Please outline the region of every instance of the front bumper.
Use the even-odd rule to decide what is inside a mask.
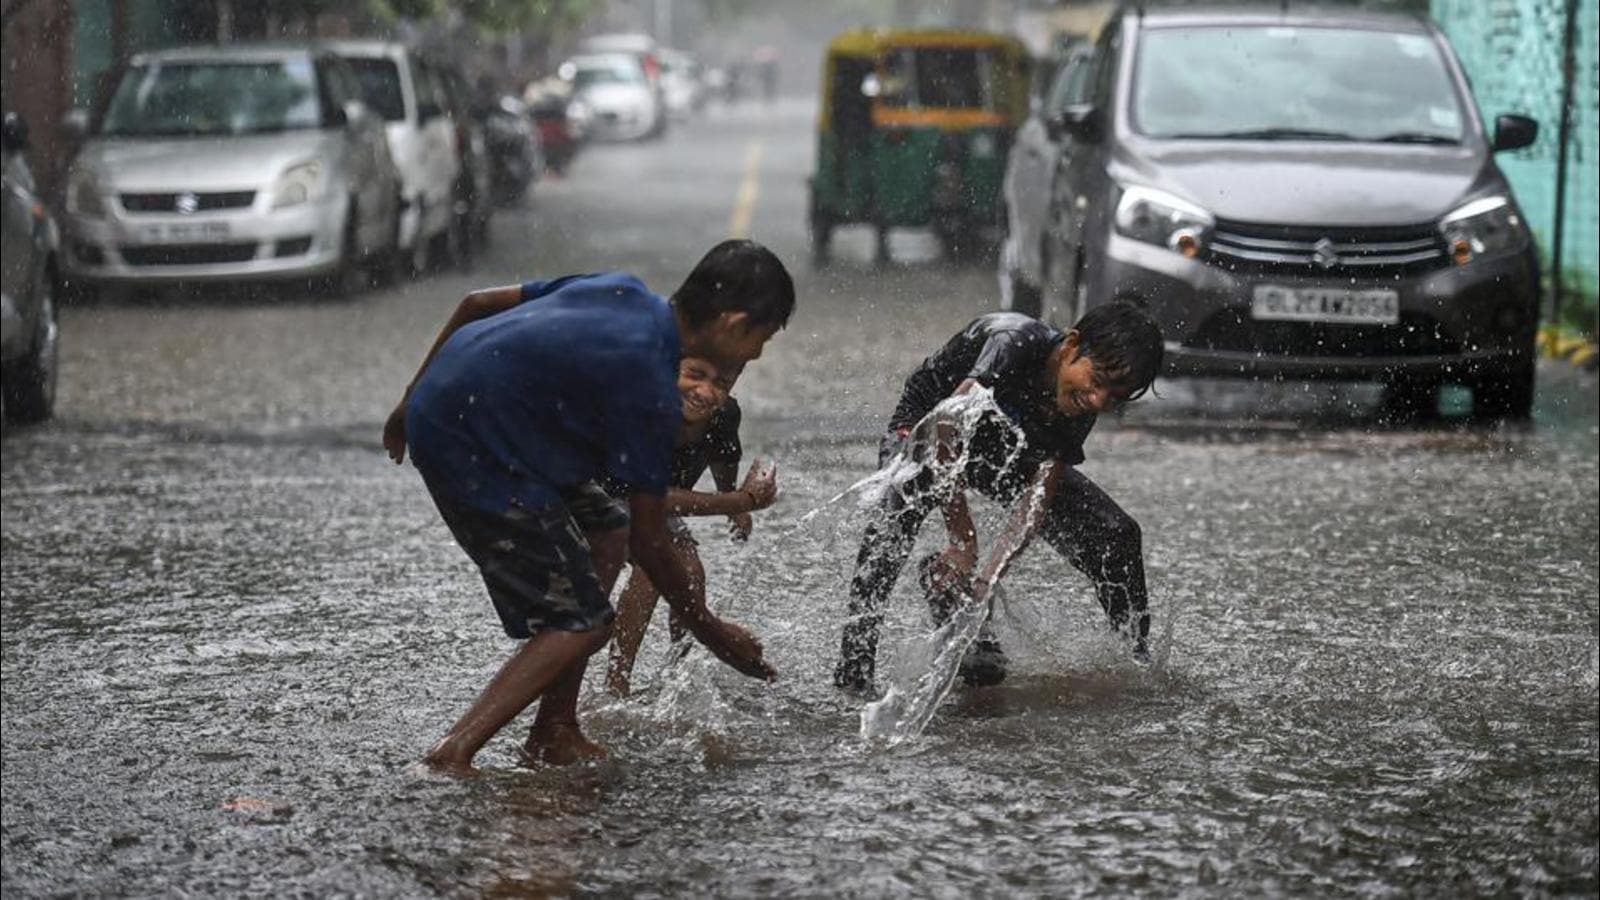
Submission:
[[[1188,259],[1172,251],[1112,235],[1100,266],[1091,265],[1087,273],[1090,305],[1129,295],[1146,301],[1166,337],[1165,367],[1167,374],[1181,376],[1350,380],[1389,379],[1398,376],[1465,377],[1532,353],[1538,315],[1538,269],[1532,249],[1459,266],[1446,264],[1421,271],[1385,274],[1230,270],[1203,259]],[[1389,289],[1398,293],[1400,322],[1392,325],[1256,321],[1251,312],[1254,288],[1266,284],[1296,288]]]
[[[249,208],[192,213],[129,213],[108,196],[105,218],[68,217],[62,256],[66,275],[79,281],[103,284],[146,284],[268,280],[311,277],[331,272],[340,261],[348,197],[338,194],[324,200],[273,210],[262,196]]]

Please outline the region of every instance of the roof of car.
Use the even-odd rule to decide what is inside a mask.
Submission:
[[[197,44],[146,51],[135,54],[131,59],[132,64],[140,64],[157,61],[238,61],[242,59],[281,59],[298,57],[320,52],[327,52],[326,45],[316,42],[263,41],[234,43],[224,45],[210,44]]]
[[[1353,3],[1301,2],[1286,1],[1278,4],[1210,3],[1203,2],[1162,4],[1129,3],[1125,5],[1124,14],[1140,18],[1145,27],[1169,27],[1219,25],[1251,26],[1256,25],[1275,25],[1313,27],[1338,26],[1423,34],[1430,30],[1426,20],[1417,14],[1391,9],[1368,7]]]
[[[325,46],[337,54],[348,56],[397,56],[407,52],[408,48],[406,44],[400,42],[377,39],[350,39],[323,42]]]

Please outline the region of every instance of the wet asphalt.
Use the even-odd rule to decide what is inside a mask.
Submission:
[[[1084,468],[1143,525],[1159,664],[1136,670],[1104,638],[1088,584],[1044,547],[1030,549],[1009,579],[999,627],[1015,665],[1003,686],[953,692],[922,738],[889,751],[861,745],[856,702],[827,686],[861,514],[847,499],[813,512],[873,467],[876,436],[905,374],[925,354],[996,300],[992,269],[943,261],[926,235],[895,234],[893,264],[873,266],[870,234],[841,233],[834,266],[812,270],[803,228],[813,109],[798,101],[714,111],[657,144],[597,147],[495,218],[492,247],[471,266],[336,302],[283,292],[134,297],[65,310],[59,415],[43,427],[7,429],[3,446],[0,879],[6,896],[536,896],[1589,895],[1599,892],[1600,841],[1600,436],[1594,375],[1543,365],[1534,424],[1527,429],[1472,427],[1461,418],[1385,423],[1371,386],[1173,382],[1093,434]],[[626,268],[667,294],[709,245],[745,224],[795,270],[800,311],[740,382],[747,456],[778,459],[783,495],[743,546],[699,526],[715,606],[762,634],[783,680],[762,687],[692,657],[667,668],[664,637],[651,633],[628,702],[587,687],[582,709],[612,758],[599,766],[531,772],[516,766],[515,733],[490,743],[478,780],[432,778],[411,768],[509,651],[473,571],[433,512],[414,470],[389,464],[377,441],[382,421],[448,312],[470,288],[579,271]],[[902,588],[891,609],[885,667],[925,627],[916,599]]]

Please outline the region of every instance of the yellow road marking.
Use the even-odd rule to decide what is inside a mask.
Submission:
[[[764,145],[760,139],[751,142],[747,153],[743,176],[736,197],[729,224],[729,236],[735,238],[748,238],[752,214],[758,196],[759,178],[759,170]]]

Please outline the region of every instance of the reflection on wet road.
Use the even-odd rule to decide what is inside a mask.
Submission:
[[[479,267],[342,303],[194,298],[68,310],[59,421],[5,435],[3,467],[3,876],[6,895],[932,895],[1595,894],[1600,832],[1596,420],[1592,377],[1543,371],[1537,424],[1525,431],[1379,423],[1369,388],[1177,383],[1095,432],[1084,469],[1143,525],[1161,664],[1136,671],[1105,638],[1089,584],[1052,554],[1030,550],[1009,579],[999,627],[1016,669],[1001,687],[954,691],[921,738],[887,751],[859,744],[858,704],[827,687],[861,515],[847,502],[801,519],[873,468],[876,436],[905,372],[994,298],[993,272],[943,263],[920,235],[895,236],[896,265],[874,269],[869,234],[840,233],[830,270],[807,270],[803,219],[810,111],[797,106],[719,114],[660,145],[599,148],[496,223],[496,244]],[[471,286],[619,266],[667,292],[729,224],[753,139],[764,147],[748,228],[794,264],[800,314],[740,383],[747,456],[779,459],[783,494],[746,546],[727,543],[714,523],[699,530],[715,605],[761,633],[784,679],[764,687],[710,666],[700,653],[667,670],[665,634],[649,634],[628,702],[587,691],[583,705],[613,758],[589,770],[528,772],[515,766],[515,733],[486,748],[484,777],[461,783],[409,770],[508,651],[471,568],[435,516],[413,470],[389,465],[376,442],[381,420],[448,310]],[[902,585],[890,608],[889,647],[926,628],[919,601]]]

